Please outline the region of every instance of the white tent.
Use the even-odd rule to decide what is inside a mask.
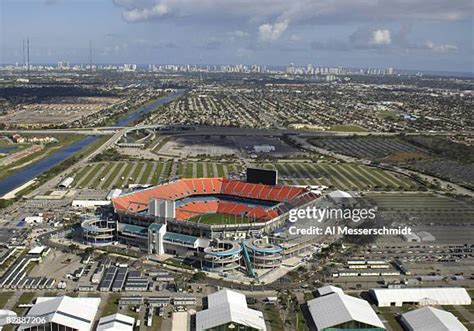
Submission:
[[[98,324],[97,331],[103,331],[107,330],[114,331],[114,330],[121,331],[133,331],[135,322],[134,318],[123,314],[115,313],[117,314],[110,315],[100,318]]]
[[[384,307],[393,305],[398,306],[408,303],[413,303],[424,306],[429,305],[470,305],[472,301],[469,294],[464,288],[452,287],[445,287],[441,288],[397,288],[371,289],[370,292],[376,300],[379,307]]]
[[[99,298],[75,298],[64,296],[60,297],[40,297],[36,299],[36,302],[26,315],[31,317],[38,316],[44,317],[47,323],[53,323],[68,328],[84,331],[88,331],[92,329],[94,319],[98,309],[101,299]],[[24,330],[36,326],[31,324],[24,324],[19,327],[19,330]]]
[[[432,307],[424,307],[402,314],[401,321],[408,331],[466,331],[468,330],[452,313]]]
[[[338,292],[333,292],[335,293],[325,295],[308,301],[308,308],[315,324],[317,329],[320,330],[327,328],[335,327],[341,324],[355,322],[364,324],[376,328],[386,329],[383,324],[368,302],[362,299],[357,298]]]
[[[329,285],[325,286],[324,286],[317,289],[319,296],[323,296],[329,294],[335,293],[339,293],[343,294],[344,293],[342,289],[341,288]]]
[[[208,309],[201,311],[196,314],[196,331],[206,330],[212,328],[214,328],[231,323],[245,326],[264,331],[266,330],[265,321],[262,312],[248,308],[245,295],[231,290],[224,289],[208,296]]]

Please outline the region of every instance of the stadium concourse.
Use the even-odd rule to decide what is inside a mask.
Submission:
[[[304,207],[314,202],[320,196],[306,188],[280,185],[260,183],[222,178],[196,178],[194,179],[180,179],[149,188],[128,192],[112,199],[113,213],[113,225],[109,222],[83,221],[84,244],[93,244],[99,242],[104,245],[104,233],[113,228],[115,232],[113,238],[107,236],[110,244],[117,243],[133,246],[148,254],[157,255],[170,254],[181,258],[204,270],[217,273],[241,271],[252,277],[258,276],[259,270],[266,271],[279,267],[283,258],[292,256],[285,256],[286,252],[281,243],[275,242],[270,235],[285,226],[290,209]],[[100,224],[105,224],[106,229],[101,229]],[[290,254],[297,254],[293,249]]]

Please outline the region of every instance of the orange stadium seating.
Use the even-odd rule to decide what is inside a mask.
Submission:
[[[239,198],[267,201],[277,203],[286,203],[294,207],[302,205],[314,199],[318,196],[305,188],[285,186],[257,184],[223,178],[198,178],[194,179],[182,179],[120,196],[111,200],[116,212],[135,214],[147,210],[149,201],[153,199],[161,199],[178,201],[188,197],[204,196],[232,196]],[[218,200],[208,200],[187,202],[176,207],[176,218],[180,220],[186,220],[199,214],[208,213],[218,213],[234,215],[243,215],[256,220],[265,221],[278,217],[279,213],[274,207],[255,206],[237,201]]]

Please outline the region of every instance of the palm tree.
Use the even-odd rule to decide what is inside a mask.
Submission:
[[[78,245],[73,243],[68,246],[70,247],[68,247],[71,253],[75,253],[77,251],[78,247]]]

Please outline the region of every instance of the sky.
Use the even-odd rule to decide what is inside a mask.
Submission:
[[[391,67],[399,69],[474,72],[474,2],[469,0],[201,0],[0,0],[0,63],[22,62],[22,42],[28,37],[30,41],[30,60],[32,64],[51,63],[66,61],[73,63],[89,63],[89,43],[92,42],[93,63],[178,64],[262,64],[270,66],[300,65],[384,68]]]

